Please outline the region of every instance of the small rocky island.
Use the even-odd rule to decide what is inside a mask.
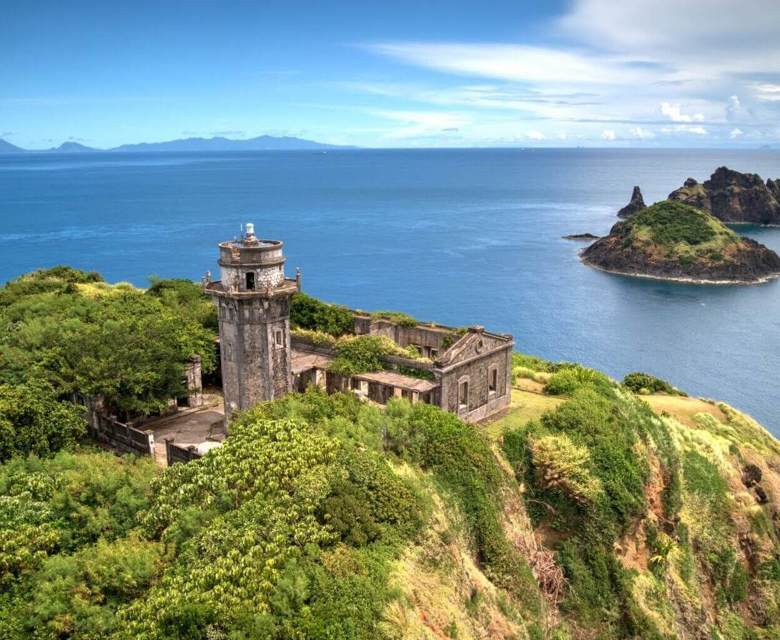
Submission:
[[[780,225],[780,179],[764,181],[759,175],[738,172],[721,166],[711,175],[710,179],[700,184],[693,178],[688,178],[682,187],[674,191],[668,196],[670,200],[680,201],[707,210],[724,223],[749,223],[763,225]]]
[[[780,256],[754,240],[740,236],[704,210],[679,201],[666,200],[642,209],[613,226],[609,234],[593,243],[582,252],[583,263],[613,273],[635,276],[707,284],[759,283],[780,275]]]

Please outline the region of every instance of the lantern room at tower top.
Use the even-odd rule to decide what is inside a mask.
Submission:
[[[220,284],[225,293],[247,293],[251,294],[272,289],[285,284],[283,242],[278,240],[261,240],[255,236],[253,224],[247,223],[244,238],[219,243]]]

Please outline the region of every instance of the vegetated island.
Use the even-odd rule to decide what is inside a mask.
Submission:
[[[120,411],[147,414],[180,390],[183,367],[194,352],[213,368],[216,311],[197,284],[183,280],[155,281],[146,292],[126,283],[108,284],[98,275],[62,267],[26,274],[0,289],[0,412],[0,636],[12,640],[31,638],[189,640],[216,638],[461,638],[635,639],[780,638],[780,443],[754,420],[727,405],[689,397],[650,374],[632,373],[619,382],[583,366],[515,353],[512,358],[512,404],[502,416],[474,426],[435,406],[395,397],[384,409],[346,392],[327,395],[316,388],[256,406],[234,417],[224,444],[187,463],[163,470],[148,456],[121,455],[102,449],[86,435],[83,408],[72,401],[78,395],[99,394]],[[291,310],[291,325],[334,339],[350,339],[342,307],[305,298]]]
[[[678,201],[667,200],[646,207],[613,226],[609,234],[593,243],[582,252],[581,257],[585,264],[616,274],[704,284],[760,283],[780,275],[780,256],[763,245],[751,239],[740,236],[706,211]]]

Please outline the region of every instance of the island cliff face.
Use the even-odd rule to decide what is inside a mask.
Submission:
[[[757,283],[780,275],[780,257],[773,251],[753,240],[739,236],[706,211],[676,201],[664,201],[651,206],[612,227],[609,235],[595,242],[582,252],[582,259],[587,264],[611,272],[627,275],[704,283]]]
[[[707,210],[723,222],[732,223],[751,223],[765,225],[780,225],[780,180],[767,180],[765,183],[759,175],[742,173],[721,166],[712,175],[709,180],[699,184],[694,178],[688,178],[682,187],[669,194],[669,199],[683,202]]]

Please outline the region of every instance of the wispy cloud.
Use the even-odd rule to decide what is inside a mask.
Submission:
[[[564,139],[663,145],[665,140],[707,140],[724,143],[775,139],[779,136],[777,105],[780,101],[780,45],[776,25],[780,23],[780,4],[775,0],[749,0],[749,7],[727,0],[634,0],[622,4],[609,0],[574,0],[567,12],[537,34],[537,40],[555,44],[538,45],[525,42],[379,42],[361,45],[375,54],[435,73],[414,84],[385,82],[344,84],[344,89],[395,98],[399,103],[437,105],[437,119],[451,112],[467,123],[459,126],[462,136],[493,136],[502,129],[506,139],[529,140],[545,144]],[[406,137],[418,130],[429,136],[434,128],[422,122],[407,122],[402,128]],[[573,130],[561,139],[562,124]],[[501,116],[502,112],[516,114],[512,119]]]
[[[439,133],[449,133],[458,130],[470,122],[469,118],[462,114],[446,112],[418,111],[376,111],[375,115],[395,122],[399,125],[387,131],[385,137],[389,139],[402,139],[424,137]]]

